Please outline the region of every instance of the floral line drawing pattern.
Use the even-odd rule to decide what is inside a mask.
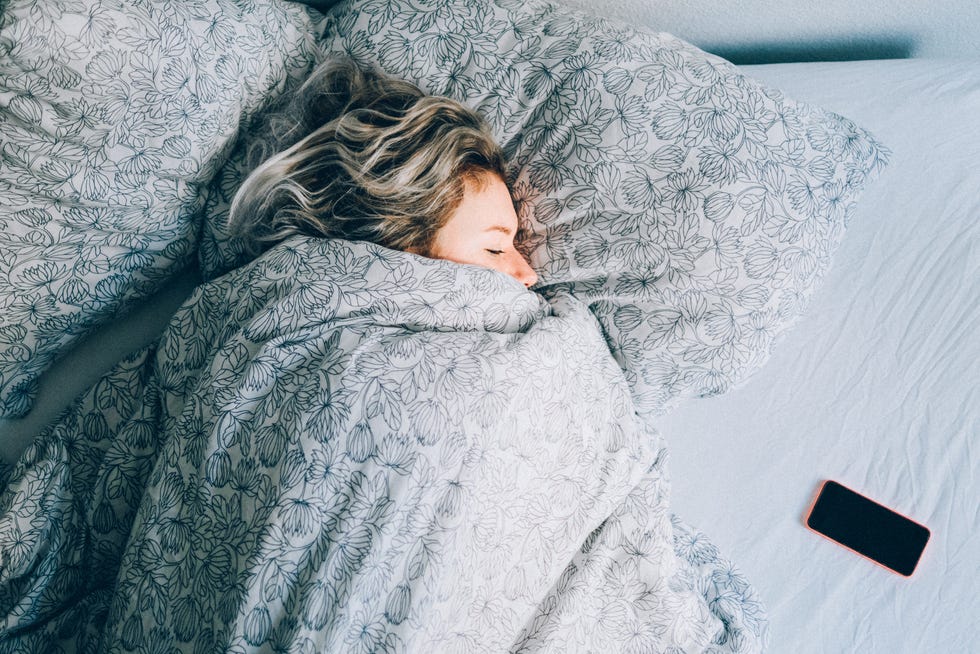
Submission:
[[[227,158],[241,126],[283,88],[283,79],[306,73],[314,59],[316,26],[312,12],[297,4],[283,2],[251,4],[220,0],[197,3],[82,3],[59,1],[16,0],[3,3],[0,18],[0,225],[0,417],[23,417],[33,404],[38,376],[81,338],[159,290],[164,283],[195,259],[208,185]]]
[[[10,469],[0,504],[0,645],[36,651],[65,647],[114,651],[227,649],[244,652],[284,649],[299,651],[629,651],[638,644],[658,650],[758,652],[766,634],[762,609],[748,585],[703,537],[671,519],[663,439],[636,415],[627,384],[587,306],[565,294],[546,302],[506,275],[363,244],[295,237],[228,275],[202,286],[176,315],[158,344],[120,364],[89,391]]]
[[[569,291],[590,305],[630,382],[638,408],[643,414],[662,415],[680,398],[724,393],[768,361],[776,337],[801,315],[841,239],[860,191],[886,164],[889,152],[872,135],[846,118],[793,100],[747,77],[733,65],[668,34],[602,19],[543,1],[362,0],[343,3],[329,10],[320,46],[413,82],[428,92],[453,97],[477,109],[490,122],[511,161],[511,178],[540,292]],[[240,263],[240,247],[221,230],[228,199],[243,174],[240,158],[233,156],[209,207],[201,251],[204,274],[216,274]]]

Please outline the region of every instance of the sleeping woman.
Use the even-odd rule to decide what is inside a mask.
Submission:
[[[480,116],[460,103],[444,97],[428,96],[411,83],[394,79],[374,70],[362,70],[350,60],[332,58],[317,68],[288,105],[268,119],[269,140],[257,142],[249,155],[258,166],[246,179],[231,204],[231,229],[256,251],[295,234],[366,241],[432,258],[486,267],[510,275],[529,288],[536,282],[536,275],[514,244],[519,222],[505,180],[504,155]]]
[[[714,641],[744,650],[737,617],[719,619],[702,588],[712,571],[677,558],[660,439],[636,414],[627,383],[587,305],[561,290],[547,299],[492,271],[501,271],[530,288],[537,278],[514,244],[519,223],[505,183],[503,155],[479,117],[465,107],[344,61],[330,61],[267,124],[268,139],[254,146],[256,167],[232,202],[232,225],[258,251],[279,243],[257,259],[200,286],[171,319],[157,343],[119,364],[41,436],[8,479],[0,520],[12,546],[0,550],[0,651],[475,652],[584,650],[717,651]]]

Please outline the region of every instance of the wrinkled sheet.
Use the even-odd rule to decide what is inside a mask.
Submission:
[[[117,365],[30,446],[8,475],[0,502],[0,651],[417,651],[462,652],[672,651],[757,652],[765,639],[766,621],[752,588],[705,537],[671,517],[664,445],[656,432],[637,419],[625,380],[586,306],[560,293],[546,301],[505,275],[363,244],[296,237],[196,291],[172,319],[158,343]]]
[[[684,403],[658,425],[670,446],[674,504],[679,514],[705,529],[754,583],[770,609],[773,652],[882,654],[932,652],[975,652],[980,599],[976,589],[980,564],[980,368],[980,126],[980,61],[903,60],[891,61],[789,64],[746,67],[746,72],[798,98],[847,115],[878,135],[894,151],[889,167],[861,200],[834,263],[804,317],[775,346],[773,359],[749,382],[726,396]],[[890,573],[805,530],[803,519],[822,480],[837,480],[926,525],[933,533],[917,571],[909,580]]]

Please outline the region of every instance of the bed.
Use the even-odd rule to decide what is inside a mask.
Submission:
[[[894,149],[892,164],[863,199],[831,271],[806,314],[777,347],[773,358],[753,379],[727,396],[688,402],[666,417],[662,426],[672,445],[675,498],[681,513],[717,536],[757,583],[773,614],[774,651],[845,651],[878,652],[971,651],[971,630],[958,628],[958,615],[974,614],[979,602],[969,590],[980,566],[978,550],[970,544],[977,517],[977,382],[978,266],[977,201],[980,179],[970,162],[980,150],[979,134],[970,117],[980,100],[980,65],[975,61],[895,60],[747,67],[754,74],[793,94],[839,111],[870,127]],[[929,526],[933,534],[918,570],[908,579],[890,573],[809,533],[801,522],[822,480],[834,478]],[[740,480],[737,492],[725,492],[733,479]]]
[[[533,209],[521,217],[538,224],[539,241],[531,240],[532,262],[542,275],[548,296],[571,315],[578,315],[559,301],[562,291],[588,299],[615,360],[622,368],[644,430],[649,428],[646,449],[669,452],[669,476],[663,468],[667,457],[658,458],[646,496],[631,496],[634,505],[662,506],[665,494],[649,490],[664,489],[668,475],[672,483],[669,510],[707,533],[707,538],[675,521],[673,544],[682,567],[696,570],[685,579],[696,598],[703,595],[705,614],[660,610],[690,618],[648,634],[638,627],[626,640],[593,641],[594,648],[630,650],[624,643],[653,643],[668,630],[677,642],[698,642],[698,629],[683,628],[691,624],[712,624],[713,643],[703,646],[709,651],[759,651],[768,639],[770,651],[860,651],[879,652],[968,651],[971,646],[971,617],[979,607],[970,586],[980,561],[968,542],[977,520],[977,464],[970,445],[976,431],[976,373],[978,312],[976,208],[980,182],[972,164],[980,152],[980,133],[972,123],[980,102],[980,69],[976,62],[912,60],[748,66],[735,70],[666,35],[656,37],[656,58],[660,77],[622,65],[599,67],[581,52],[560,42],[588,27],[586,38],[602,37],[603,54],[625,60],[636,36],[614,25],[613,37],[584,17],[571,22],[560,12],[531,15],[534,20],[515,21],[516,53],[532,65],[518,71],[519,106],[508,106],[500,88],[510,81],[488,78],[494,93],[468,85],[462,71],[441,71],[434,81],[421,63],[429,57],[458,60],[497,47],[485,38],[470,43],[460,37],[470,25],[516,9],[507,3],[484,5],[487,13],[464,13],[461,29],[447,3],[431,3],[422,14],[399,13],[398,3],[344,3],[323,15],[288,3],[271,3],[259,23],[286,25],[297,34],[286,48],[271,31],[255,25],[235,3],[217,2],[218,14],[191,16],[190,21],[204,21],[207,38],[228,35],[223,17],[234,16],[241,31],[233,35],[239,45],[267,57],[269,64],[247,68],[248,91],[220,130],[197,130],[191,143],[168,141],[169,132],[150,135],[161,139],[158,156],[196,162],[197,167],[181,167],[178,181],[187,180],[192,191],[216,180],[209,194],[170,190],[165,180],[131,175],[142,162],[129,152],[125,169],[116,170],[116,179],[134,190],[150,193],[142,211],[162,197],[178,206],[166,205],[179,227],[160,248],[162,266],[155,262],[133,287],[118,279],[97,288],[118,289],[107,303],[74,303],[95,317],[88,323],[78,320],[54,323],[69,337],[44,356],[29,359],[30,382],[6,384],[4,400],[7,411],[1,435],[7,480],[19,480],[45,459],[36,439],[40,430],[53,421],[59,425],[39,440],[49,443],[64,425],[81,425],[82,440],[103,429],[100,416],[120,421],[119,402],[106,400],[129,390],[121,380],[135,384],[149,356],[143,348],[164,334],[159,351],[181,353],[203,346],[188,325],[201,325],[199,316],[224,305],[212,302],[217,289],[260,287],[269,279],[279,280],[267,287],[281,288],[281,257],[253,269],[213,217],[226,210],[227,191],[243,173],[233,152],[237,122],[244,126],[269,96],[281,94],[303,75],[320,33],[331,35],[326,49],[368,59],[373,55],[405,77],[416,75],[487,110],[497,132],[506,136],[521,126],[527,139],[513,139],[506,144],[513,158],[521,163],[513,183]],[[691,287],[673,287],[656,296],[657,302],[677,301],[677,307],[649,304],[651,296],[636,296],[640,281],[683,279],[688,271],[675,263],[648,276],[630,276],[631,266],[650,264],[643,250],[628,249],[616,289],[586,273],[595,262],[596,239],[613,240],[636,233],[625,210],[615,214],[626,222],[588,225],[578,242],[573,221],[555,221],[555,215],[609,215],[614,207],[587,206],[574,191],[577,175],[590,175],[591,184],[628,210],[660,203],[673,209],[666,222],[703,210],[709,236],[712,224],[735,226],[746,240],[770,237],[767,247],[779,256],[800,248],[806,221],[745,219],[737,215],[762,216],[765,196],[752,193],[753,184],[787,188],[779,170],[764,167],[742,170],[747,182],[706,151],[699,129],[711,129],[728,138],[742,129],[720,110],[696,125],[686,122],[687,136],[663,121],[653,126],[659,138],[678,138],[675,146],[651,146],[648,155],[640,138],[623,138],[622,150],[610,155],[613,161],[639,149],[643,161],[655,168],[699,164],[715,186],[698,187],[682,174],[663,178],[663,185],[674,194],[668,198],[642,186],[637,162],[618,171],[607,162],[583,159],[578,169],[547,163],[548,138],[565,147],[572,138],[589,146],[605,144],[589,127],[589,121],[573,111],[562,114],[562,101],[535,110],[535,93],[550,97],[548,58],[569,64],[570,76],[597,89],[583,104],[578,97],[565,98],[571,105],[584,104],[594,121],[615,118],[628,127],[642,116],[636,103],[602,104],[608,98],[661,100],[658,84],[672,65],[682,67],[692,79],[712,78],[722,87],[732,82],[759,106],[781,102],[790,131],[795,116],[810,121],[797,138],[781,142],[777,159],[783,167],[817,159],[815,169],[841,199],[840,211],[812,248],[820,255],[788,269],[791,273],[766,278],[780,293],[760,283],[744,283],[760,267],[758,250],[745,271],[732,273],[728,266],[701,274],[696,290],[712,308],[699,310],[684,303]],[[834,478],[928,525],[934,533],[918,571],[908,580],[889,574],[804,530],[803,517],[821,480]],[[569,572],[557,579],[522,629],[502,628],[495,620],[475,621],[483,627],[484,649],[515,647],[518,640],[525,651],[587,649],[587,638],[567,623],[579,616],[600,635],[611,623],[622,629],[622,613],[606,609],[614,604],[589,604],[589,597],[628,587],[632,568],[623,563],[612,580]],[[4,637],[28,650],[54,646],[42,634],[104,619],[105,597],[93,593],[73,611],[23,630],[15,625],[43,602],[35,599],[30,610],[23,608],[24,590],[4,577],[7,616]],[[597,489],[578,533],[591,533],[574,570],[588,570],[589,553],[603,549],[604,535],[627,529],[635,514],[613,511]],[[400,270],[416,269],[375,250],[312,248],[296,243],[289,252],[336,266],[351,259],[371,261]],[[239,615],[241,640],[235,643],[245,649],[272,646],[273,627],[267,609],[250,605]],[[395,586],[384,609],[389,624],[409,626],[409,582]],[[135,647],[142,637],[143,622],[114,607],[119,648]],[[44,165],[6,149],[4,155],[27,170],[42,170],[46,192],[73,181]],[[620,442],[600,441],[595,454],[609,470],[619,456],[642,458],[640,441],[635,453]],[[209,484],[223,487],[237,472],[219,456],[200,466]],[[206,38],[196,61],[211,62],[218,80],[233,78],[242,71],[207,47]],[[158,619],[180,643],[190,642],[187,602],[181,612]],[[51,288],[58,280],[44,277],[54,271],[30,263],[16,266],[8,280],[41,279],[40,288]],[[5,494],[6,526],[30,519],[12,485]],[[696,348],[679,338],[689,332],[671,328],[680,315],[699,315],[703,322],[690,328],[698,344],[711,343],[714,349]],[[557,515],[567,518],[575,501],[561,500],[547,512],[519,513],[520,504],[513,504],[514,514],[546,522]],[[4,324],[7,362],[26,359],[15,341],[25,339],[13,321]],[[17,120],[30,124],[34,107],[22,90],[6,98]],[[562,135],[534,131],[536,118],[567,123],[575,127]],[[347,433],[358,463],[374,458],[369,441]],[[102,57],[83,70],[103,80],[120,63]],[[172,71],[163,66],[163,78],[177,94],[201,81],[167,74]],[[514,321],[525,326],[537,309],[514,298]],[[91,519],[108,534],[118,527],[123,541],[129,534],[93,507]],[[408,276],[445,281],[458,273],[422,267]],[[476,275],[453,277],[458,285],[496,289],[492,281]],[[439,640],[430,633],[427,642],[474,652],[472,640]],[[720,335],[751,333],[756,335],[732,348],[719,347]],[[365,405],[366,415],[392,422],[391,409],[377,403]],[[297,537],[304,535],[304,514],[293,512],[284,521]],[[682,101],[697,106],[711,99],[697,96],[695,84],[687,98],[671,98],[675,111]],[[190,55],[171,34],[162,40],[170,46],[169,58]],[[60,289],[59,301],[71,301],[83,291],[66,283]],[[808,196],[796,194],[785,205],[805,213]],[[308,600],[303,605],[317,616],[325,615],[327,602]],[[646,525],[651,534],[670,529],[662,515]],[[98,180],[80,180],[95,201],[100,201]],[[837,166],[820,156],[822,142],[841,158]],[[260,458],[281,461],[260,438]],[[51,78],[71,82],[71,71],[50,69]],[[633,304],[615,304],[623,288],[631,289]],[[649,330],[641,335],[648,348],[633,346],[638,327]],[[739,202],[726,184],[745,183]],[[720,245],[717,256],[698,261],[730,261]],[[620,398],[623,384],[613,385],[603,391]],[[679,238],[673,249],[683,253],[690,237]],[[34,214],[17,213],[23,218],[36,227],[39,220]],[[744,311],[745,323],[737,322],[732,304]],[[200,267],[185,265],[193,254],[200,254]],[[542,561],[553,549],[531,549]],[[283,308],[277,319],[287,324],[292,314]],[[90,21],[93,30],[110,29],[105,22]],[[576,483],[599,483],[583,472]],[[614,488],[615,474],[598,481]],[[183,24],[167,15],[172,32]],[[408,643],[389,639],[387,645],[396,649]],[[100,549],[99,560],[119,561]],[[221,93],[211,93],[214,103],[223,107]],[[416,35],[399,43],[391,34]],[[200,291],[200,281],[211,281],[210,291]],[[778,92],[762,92],[753,79]],[[568,357],[584,366],[585,354]],[[686,159],[682,147],[701,154]],[[346,641],[348,648],[374,641]],[[46,16],[59,27],[62,15]],[[640,59],[654,56],[649,49],[640,51]],[[243,295],[239,300],[243,307],[254,301]],[[199,148],[204,153],[189,157],[190,148]],[[821,109],[809,111],[795,99]],[[493,69],[490,62],[480,61],[481,69]],[[485,614],[501,610],[490,603]],[[417,60],[405,59],[405,52],[415,53]],[[2,563],[11,565],[9,548]],[[231,321],[232,309],[226,307],[224,316]],[[193,291],[197,300],[183,304]],[[378,635],[365,627],[360,634]],[[287,292],[281,306],[290,306]],[[628,611],[641,604],[635,598]],[[629,553],[620,562],[637,558]],[[688,236],[699,227],[689,225]],[[255,45],[260,35],[266,45]],[[694,196],[704,203],[689,203]]]

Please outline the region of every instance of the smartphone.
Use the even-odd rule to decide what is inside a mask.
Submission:
[[[930,537],[929,529],[834,481],[828,480],[823,485],[807,516],[805,523],[809,529],[896,573],[907,577],[912,575]]]

